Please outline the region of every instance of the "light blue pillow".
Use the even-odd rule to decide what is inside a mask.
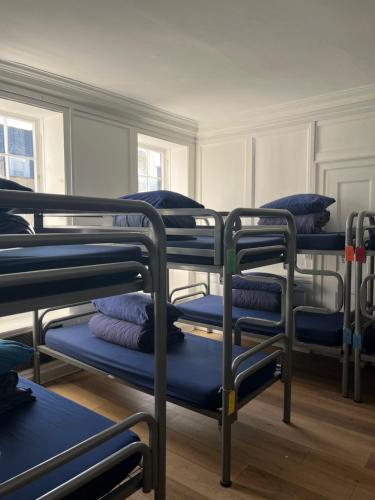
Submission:
[[[27,363],[31,360],[33,353],[33,349],[30,347],[18,342],[10,340],[4,340],[0,339],[0,375],[2,375],[22,364]]]
[[[265,204],[260,208],[284,209],[290,211],[294,215],[301,215],[322,212],[329,206],[333,204],[336,200],[333,198],[317,194],[297,194],[278,199]]]

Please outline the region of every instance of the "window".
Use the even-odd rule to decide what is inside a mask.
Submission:
[[[13,180],[31,188],[35,190],[35,169],[36,165],[35,154],[35,127],[33,122],[18,119],[0,114],[0,176]]]
[[[162,189],[164,184],[163,173],[163,167],[164,157],[163,152],[157,150],[141,147],[138,150],[138,188],[140,192],[158,190]]]

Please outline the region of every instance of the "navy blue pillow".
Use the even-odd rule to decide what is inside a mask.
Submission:
[[[248,309],[270,311],[277,312],[281,312],[281,293],[276,293],[265,291],[258,290],[254,290],[234,289],[232,292],[232,296],[233,306]]]
[[[139,325],[148,326],[152,326],[154,323],[154,302],[150,295],[141,293],[131,293],[93,300],[93,303],[98,311],[105,315],[115,319],[122,320]],[[177,320],[181,315],[179,309],[172,304],[167,302],[167,323],[170,324]]]
[[[250,281],[239,275],[234,275],[232,279],[232,289],[244,290],[261,291],[274,293],[281,294],[281,286],[277,283],[267,283],[259,281]],[[244,274],[245,277],[247,275],[252,276],[275,277],[280,277],[274,274],[263,272],[252,272]]]
[[[26,191],[31,192],[34,191],[30,188],[22,185],[14,181],[13,181],[3,178],[0,177],[0,190],[5,190]],[[3,212],[7,212],[12,209],[6,208],[1,208],[1,205],[0,208],[0,212],[5,213]]]
[[[30,361],[33,354],[33,349],[30,347],[18,342],[9,340],[4,340],[0,339],[0,376],[14,369],[18,366],[22,364],[26,363]]]
[[[283,209],[288,210],[294,215],[301,215],[321,212],[334,203],[336,200],[333,198],[317,194],[297,194],[278,199],[262,205],[261,208]]]
[[[135,193],[121,197],[121,199],[128,200],[137,200],[146,202],[152,205],[153,207],[162,209],[175,208],[204,208],[203,205],[190,198],[178,193],[166,190],[161,190],[157,191]],[[149,227],[149,221],[147,217],[140,215],[118,215],[113,217],[113,223],[115,226],[130,227]],[[196,228],[195,218],[191,216],[163,216],[163,220],[166,227],[175,228]],[[172,238],[177,238],[173,236]]]

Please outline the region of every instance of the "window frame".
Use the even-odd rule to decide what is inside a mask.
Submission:
[[[4,153],[0,153],[0,156],[4,156],[5,160],[5,173],[7,179],[11,179],[10,173],[9,158],[12,157],[30,160],[34,160],[34,190],[38,191],[43,184],[42,174],[43,170],[41,163],[41,155],[39,154],[40,140],[40,126],[39,119],[25,115],[3,111],[0,107],[0,117],[5,118],[4,129]],[[33,151],[34,155],[31,157],[21,155],[17,155],[9,153],[8,144],[8,134],[7,132],[8,128],[7,119],[12,119],[27,122],[32,124],[33,140]]]
[[[151,179],[160,179],[160,189],[166,189],[167,169],[167,149],[145,143],[138,143],[137,152],[137,188],[140,192],[139,185],[139,177],[146,177],[147,181],[147,186],[148,188],[148,181],[151,177]],[[160,154],[161,162],[160,168],[161,168],[161,177],[148,176],[148,171],[146,176],[139,174],[139,150],[145,150],[149,152],[156,152]],[[147,188],[147,193],[149,191]]]

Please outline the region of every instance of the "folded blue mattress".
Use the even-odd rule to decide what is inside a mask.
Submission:
[[[142,253],[138,246],[114,245],[62,245],[58,246],[52,246],[21,248],[0,251],[0,275],[21,272],[84,266],[98,264],[132,261],[142,261]],[[37,296],[42,297],[55,294],[125,283],[135,278],[137,274],[136,272],[124,272],[81,279],[70,279],[54,282],[28,286],[0,289],[0,301],[10,302],[14,300],[21,300]]]
[[[167,244],[168,248],[168,261],[172,262],[189,264],[210,265],[214,265],[214,256],[207,256],[185,255],[173,254],[173,248],[195,249],[196,250],[203,249],[214,250],[214,236],[201,236],[194,239],[188,240],[168,240]],[[283,243],[283,238],[277,235],[275,236],[258,236],[244,237],[240,239],[237,245],[237,251],[244,249],[248,249],[252,248],[279,245]],[[280,256],[281,252],[263,252],[262,254],[245,257],[242,262],[256,262],[261,260],[275,258]]]
[[[32,382],[21,379],[20,386],[26,388],[31,388],[36,397],[36,402],[26,404],[0,416],[0,483],[35,466],[111,426],[113,422]],[[86,453],[3,498],[10,500],[31,500],[40,496],[131,443],[139,441],[137,435],[130,431],[126,431]],[[112,489],[123,480],[139,464],[140,454],[135,454],[65,498],[78,499],[84,498],[97,499]]]
[[[296,326],[296,336],[299,341],[306,343],[330,346],[338,346],[342,344],[343,313],[335,313],[327,315],[303,312],[297,313]],[[214,326],[222,326],[223,312],[223,297],[214,295],[209,295],[177,305],[182,314],[181,321],[184,319]],[[274,312],[233,307],[232,309],[233,319],[233,325],[241,317],[247,316],[278,321],[280,318],[280,312]],[[246,331],[267,336],[279,333],[282,329],[272,328],[256,325],[252,325],[242,328]]]
[[[222,343],[217,341],[185,333],[185,340],[168,348],[167,365],[167,391],[168,397],[201,409],[214,410],[221,408],[222,363]],[[153,354],[131,350],[121,346],[104,341],[93,336],[86,324],[67,327],[49,330],[46,334],[45,341],[47,346],[57,351],[102,370],[119,378],[148,392],[153,392],[153,381],[154,363]],[[273,378],[276,368],[276,362],[271,362],[248,378],[242,383],[239,393],[240,400],[258,389]],[[249,359],[241,365],[239,373],[267,355],[261,352]],[[246,350],[243,347],[233,346],[233,358]]]

